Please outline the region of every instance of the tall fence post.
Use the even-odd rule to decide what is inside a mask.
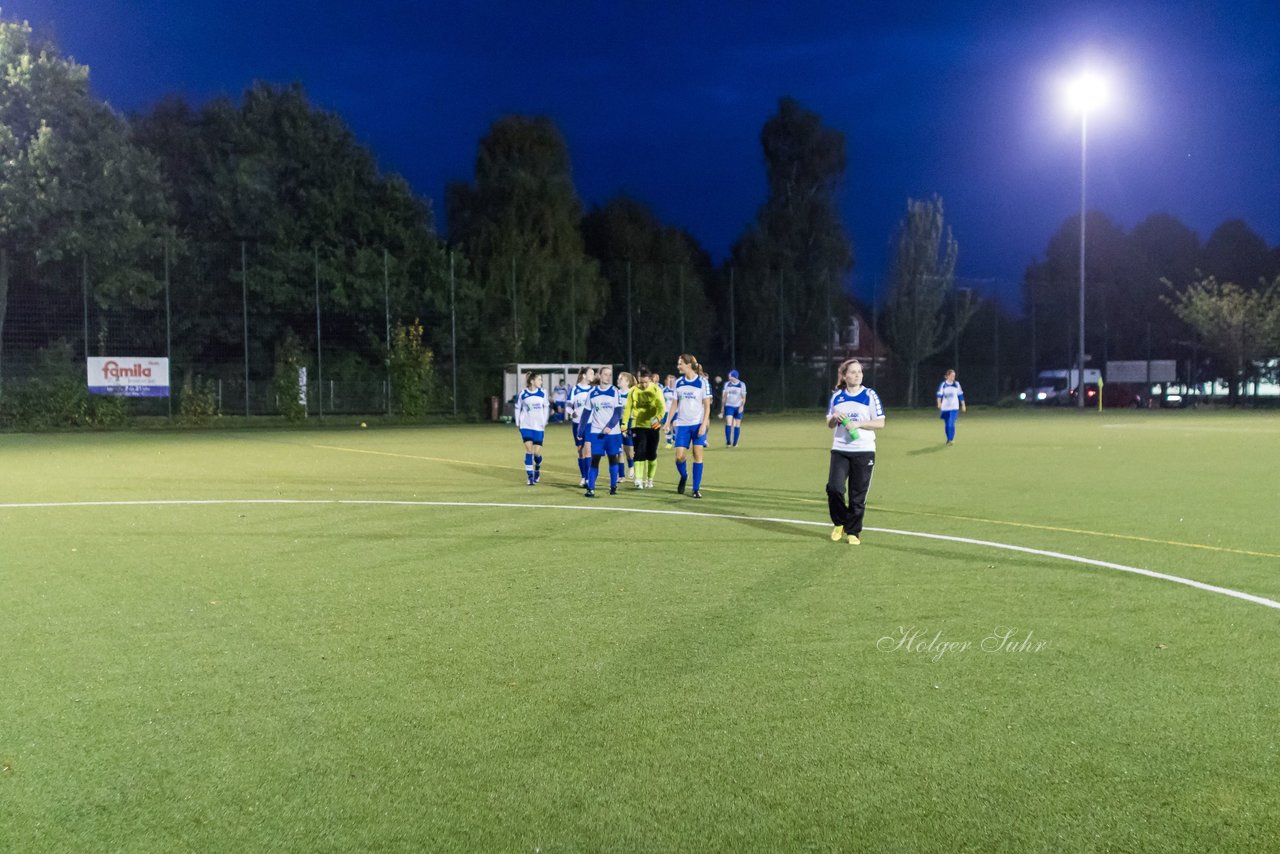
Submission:
[[[313,245],[313,262],[315,293],[316,337],[317,375],[316,379],[317,399],[317,416],[322,418],[324,413],[323,396],[322,337],[320,294],[320,279],[318,261],[318,247]]]
[[[779,273],[778,296],[779,321],[780,383],[782,407],[785,411],[787,404],[786,376],[785,367],[785,314],[784,273],[781,269]]]
[[[872,363],[871,367],[872,385],[873,388],[877,387],[878,357],[878,290],[876,286],[876,282],[873,278],[872,283],[872,308],[871,312],[872,336]]]
[[[242,304],[244,383],[244,395],[245,417],[249,418],[250,413],[249,360],[249,334],[247,312],[247,249],[246,242],[241,240],[242,280]]]
[[[730,331],[730,345],[731,363],[736,366],[737,362],[736,353],[736,331],[735,308],[735,268],[730,267],[729,309]]]
[[[454,252],[450,249],[449,258],[449,270],[451,318],[452,372],[452,385],[453,413],[455,417],[458,413],[458,371],[457,348],[456,318],[455,280]],[[390,402],[388,398],[388,408],[390,408]]]
[[[384,246],[383,252],[384,306],[385,340],[385,344],[387,356],[384,361],[387,371],[386,383],[388,392],[386,396],[387,414],[391,415],[391,404],[389,391],[390,383],[390,364],[391,342],[389,299],[389,273],[388,269],[389,263],[388,252]]]
[[[626,298],[627,320],[627,368],[631,369],[634,364],[633,356],[632,335],[632,263],[628,259],[626,270],[627,275],[626,280],[627,285]]]
[[[678,266],[679,300],[680,310],[680,353],[687,352],[686,343],[686,325],[685,302],[684,285],[683,266],[682,264]]]
[[[171,320],[171,289],[170,266],[170,250],[169,235],[165,234],[164,247],[165,312],[166,316],[166,358],[168,362],[170,375],[169,380],[169,394],[167,400],[168,417],[172,420],[173,414],[172,408],[173,394],[173,372],[172,349]]]
[[[87,255],[82,255],[82,287],[83,309],[83,334],[84,354],[87,359],[90,355],[89,338],[89,282],[87,260]]]

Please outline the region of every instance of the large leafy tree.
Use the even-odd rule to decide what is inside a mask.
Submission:
[[[1024,296],[1029,312],[1033,311],[1037,319],[1038,363],[1059,368],[1075,364],[1076,332],[1079,315],[1079,251],[1080,219],[1078,215],[1067,219],[1050,238],[1044,258],[1028,267],[1024,280]],[[1102,212],[1089,211],[1086,222],[1086,350],[1095,361],[1113,357],[1118,334],[1111,324],[1121,312],[1138,276],[1131,246],[1122,228]]]
[[[568,359],[571,353],[584,353],[588,328],[603,314],[608,290],[595,262],[585,254],[580,226],[583,211],[572,180],[568,149],[556,125],[545,117],[507,116],[496,121],[480,141],[476,160],[474,184],[454,183],[447,190],[447,212],[450,237],[470,260],[482,297],[480,323],[490,357],[506,359]]]
[[[318,271],[323,335],[371,363],[384,358],[388,303],[393,322],[420,319],[433,328],[437,350],[446,325],[447,269],[443,247],[434,235],[430,204],[416,197],[401,177],[380,172],[373,157],[339,116],[313,107],[301,86],[276,87],[255,83],[239,105],[218,98],[197,111],[178,99],[166,101],[136,122],[137,138],[160,157],[174,194],[184,255],[175,276],[177,335],[191,360],[231,361],[241,345],[241,245],[246,249],[250,333],[259,370],[269,367],[272,348],[290,330],[313,346]]]
[[[1197,278],[1197,268],[1201,251],[1199,238],[1191,229],[1170,215],[1158,213],[1148,217],[1133,228],[1128,237],[1133,275],[1130,287],[1110,304],[1110,327],[1113,331],[1112,358],[1145,359],[1149,351],[1153,357],[1169,358],[1174,354],[1174,342],[1186,337],[1186,326],[1163,297],[1168,292],[1162,281],[1170,281],[1181,291]]]
[[[609,285],[607,308],[602,321],[591,331],[591,353],[603,360],[620,360],[626,355],[628,310],[631,316],[631,334],[634,365],[645,364],[656,369],[669,369],[678,353],[691,352],[704,359],[712,325],[706,290],[713,273],[709,257],[692,236],[672,226],[663,225],[648,207],[623,195],[591,211],[582,222],[587,252],[598,261]]]
[[[738,337],[748,358],[769,359],[780,351],[788,355],[814,356],[825,352],[834,322],[835,305],[846,305],[837,292],[853,267],[853,249],[838,212],[838,195],[847,165],[844,134],[823,124],[819,115],[786,96],[762,128],[761,139],[769,192],[755,219],[731,250],[730,266],[734,267],[739,324]],[[717,306],[726,312],[727,296],[722,293],[716,296]]]
[[[1260,290],[1280,272],[1276,267],[1266,242],[1241,219],[1232,219],[1222,223],[1211,233],[1204,246],[1199,268],[1207,276],[1212,276],[1221,282],[1231,282],[1246,290]]]
[[[957,300],[954,289],[958,245],[945,223],[942,198],[935,196],[930,200],[908,200],[907,212],[899,228],[891,281],[885,309],[887,331],[895,352],[903,362],[907,376],[907,403],[916,406],[919,389],[919,369],[922,362],[951,344],[971,318],[975,307],[971,299]]]
[[[92,277],[94,300],[135,308],[153,308],[160,285],[153,264],[168,211],[156,159],[132,143],[127,122],[89,94],[88,68],[60,55],[54,44],[37,39],[28,24],[0,21],[0,222],[0,341],[14,287],[25,289],[23,304],[38,305],[57,281],[76,281],[78,277],[46,274],[59,265],[74,267]],[[13,282],[14,261],[25,256],[35,274],[30,281]]]
[[[1174,312],[1193,329],[1206,350],[1216,356],[1229,384],[1229,402],[1236,405],[1245,381],[1260,358],[1274,355],[1280,344],[1280,277],[1259,289],[1247,290],[1231,282],[1222,283],[1210,275],[1168,299]]]

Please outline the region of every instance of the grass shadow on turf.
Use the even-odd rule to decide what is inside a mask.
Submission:
[[[825,528],[819,528],[815,526],[803,528],[794,524],[733,516],[728,516],[726,520],[772,534],[779,534],[804,539],[812,539],[820,535],[825,536],[830,532]]]
[[[986,547],[957,544],[957,548],[953,550],[928,546],[916,546],[890,542],[890,538],[901,539],[892,535],[869,532],[863,536],[863,545],[872,545],[876,548],[892,552],[915,555],[938,562],[962,562],[967,564],[980,563],[987,570],[1030,569],[1060,571],[1065,568],[1063,561],[1004,551],[997,552]],[[1094,567],[1076,564],[1070,567],[1077,571],[1095,571]]]
[[[934,445],[927,447],[909,451],[905,454],[908,456],[916,456],[935,453],[945,450],[947,446],[945,445]]]

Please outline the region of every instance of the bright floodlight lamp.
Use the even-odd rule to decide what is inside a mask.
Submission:
[[[1086,114],[1094,111],[1105,104],[1108,96],[1108,88],[1104,79],[1095,73],[1086,70],[1069,82],[1066,88],[1067,101],[1071,109],[1075,112]]]

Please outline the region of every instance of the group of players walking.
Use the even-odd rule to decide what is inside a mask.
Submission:
[[[608,460],[609,494],[616,494],[620,481],[631,481],[636,489],[653,488],[660,433],[674,452],[678,478],[677,493],[684,494],[692,473],[692,498],[702,499],[703,451],[707,444],[713,396],[709,378],[694,356],[683,353],[677,360],[677,371],[660,384],[659,374],[642,367],[634,374],[622,371],[615,382],[612,366],[580,369],[573,389],[567,395],[566,412],[578,451],[580,486],[585,488],[584,497],[594,498],[602,459]],[[541,375],[532,371],[526,375],[526,387],[516,400],[515,420],[525,446],[525,464],[528,486],[539,483],[543,437],[552,409],[543,390]],[[737,445],[746,401],[746,385],[733,370],[721,396],[721,416],[725,422],[726,447]]]
[[[703,455],[709,433],[713,394],[707,374],[691,354],[682,354],[677,361],[677,372],[660,385],[657,374],[642,367],[636,373],[620,372],[615,385],[612,366],[581,369],[567,399],[566,409],[578,451],[580,482],[586,498],[595,498],[602,460],[608,459],[609,494],[616,494],[619,482],[632,481],[636,489],[653,488],[660,431],[665,434],[667,447],[673,447],[678,478],[677,493],[685,494],[692,462],[692,498],[702,499]],[[829,400],[826,421],[833,434],[826,488],[833,541],[859,545],[875,459],[876,434],[885,424],[884,408],[876,392],[863,386],[863,367],[857,359],[848,359],[839,366],[836,386]],[[525,447],[525,468],[529,487],[539,483],[544,433],[552,408],[542,387],[542,375],[531,371],[516,404],[515,420]],[[721,396],[721,416],[724,420],[726,446],[737,446],[746,399],[746,386],[733,370]],[[936,394],[949,446],[955,438],[955,417],[964,406],[963,393],[950,370]]]

